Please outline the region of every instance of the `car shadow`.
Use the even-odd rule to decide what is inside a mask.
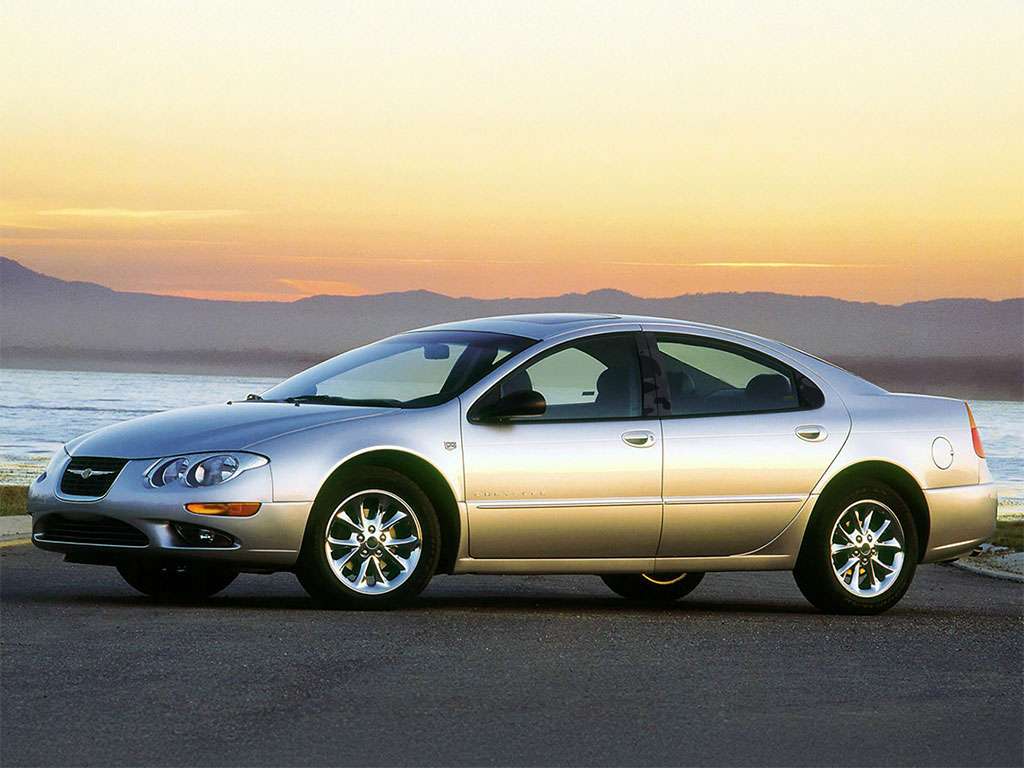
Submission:
[[[748,600],[683,600],[668,604],[639,603],[612,596],[558,594],[476,594],[464,592],[459,594],[430,594],[421,596],[411,603],[393,611],[381,614],[463,613],[554,614],[593,615],[737,613],[758,614],[804,614],[817,612],[810,606],[798,603],[759,602]],[[128,609],[180,609],[210,611],[227,611],[248,610],[350,614],[366,614],[362,611],[337,611],[323,607],[304,595],[261,595],[224,593],[202,601],[163,601],[136,594],[114,594],[82,591],[57,593],[5,594],[4,600],[8,608],[23,605],[122,607]]]

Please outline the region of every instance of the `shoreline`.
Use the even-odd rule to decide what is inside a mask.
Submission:
[[[281,352],[271,349],[210,351],[176,350],[156,352],[71,349],[60,348],[36,349],[21,347],[7,347],[0,350],[0,369],[193,375],[274,378],[285,378],[347,350]],[[1003,357],[977,357],[912,358],[834,356],[829,361],[891,392],[904,392],[967,399],[1024,402],[1024,357],[1010,354]]]

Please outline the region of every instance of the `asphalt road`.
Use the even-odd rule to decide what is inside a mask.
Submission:
[[[2,666],[0,761],[4,765],[683,765],[1023,765],[1022,587],[942,566],[923,567],[905,600],[881,618],[820,616],[803,601],[789,573],[710,574],[689,598],[668,608],[644,610],[612,595],[596,577],[437,577],[414,608],[388,613],[336,613],[316,609],[291,575],[245,576],[204,607],[166,607],[136,595],[110,568],[64,564],[58,556],[19,546],[0,549]]]

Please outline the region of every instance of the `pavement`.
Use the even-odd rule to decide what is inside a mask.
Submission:
[[[55,765],[1024,765],[1024,708],[1021,701],[1023,587],[944,566],[923,566],[903,602],[879,617],[825,616],[812,610],[786,572],[709,574],[692,595],[665,608],[642,608],[614,596],[596,577],[482,576],[437,577],[412,608],[386,613],[333,612],[316,609],[291,574],[243,575],[221,595],[201,606],[161,606],[135,593],[109,568],[71,564],[29,545],[0,548],[0,651],[2,658],[0,761],[4,766]]]

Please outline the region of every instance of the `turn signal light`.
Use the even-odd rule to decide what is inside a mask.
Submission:
[[[185,505],[186,510],[195,514],[224,516],[245,517],[255,515],[261,507],[261,503],[235,503],[190,503]]]
[[[974,450],[978,457],[984,459],[985,455],[979,431],[969,405],[965,401],[965,404],[969,418],[973,444]]]

